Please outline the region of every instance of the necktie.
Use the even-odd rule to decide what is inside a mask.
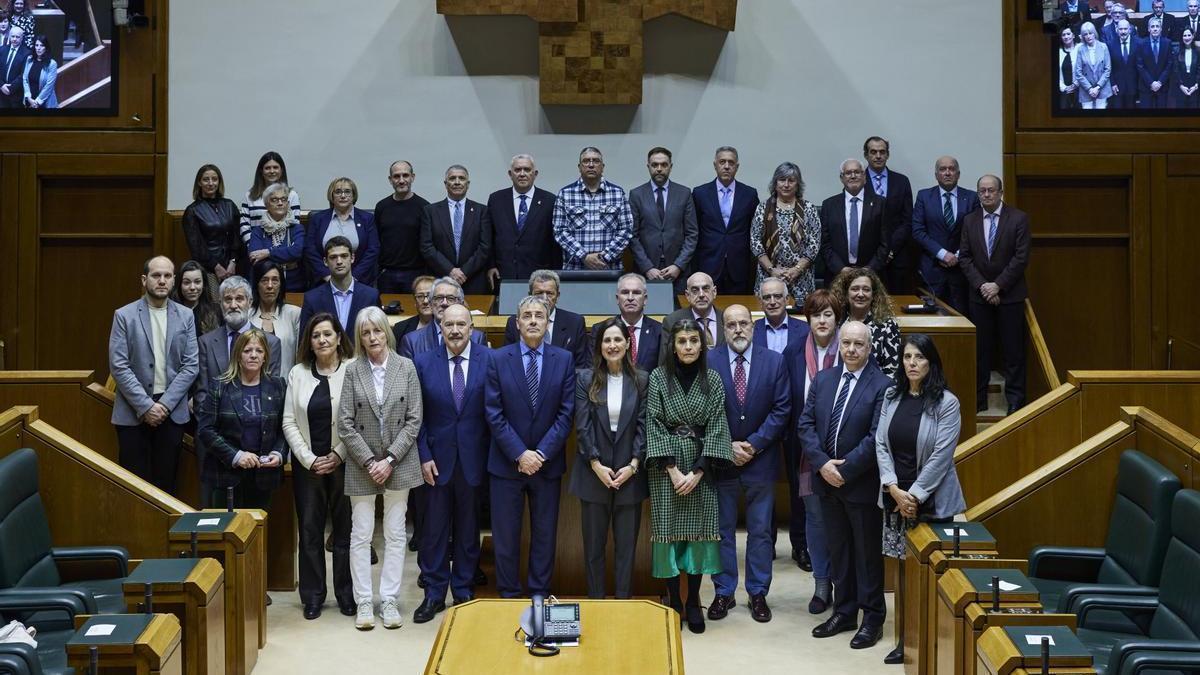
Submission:
[[[637,335],[638,331],[636,325],[628,325],[627,328],[630,347],[630,353],[631,361],[636,364],[637,360],[637,354],[638,346]]]
[[[830,418],[830,423],[825,441],[826,443],[826,450],[831,457],[836,458],[837,454],[836,442],[842,416],[851,386],[854,375],[847,371],[843,376],[843,381]]]
[[[878,174],[873,177],[874,181],[874,188],[877,195],[882,196],[886,196],[885,191],[883,184],[883,174]]]
[[[1152,42],[1152,51],[1155,62],[1158,60],[1159,46],[1158,41],[1156,40]]]
[[[233,352],[235,343],[238,336],[238,332],[234,331],[230,331],[228,339],[229,355],[230,359],[233,359]]]
[[[523,194],[519,196],[520,203],[519,204],[517,220],[517,226],[518,232],[523,231],[528,214],[527,195]]]
[[[1128,60],[1128,41],[1123,41],[1122,44],[1122,57],[1124,60]]]
[[[944,221],[948,228],[952,228],[954,224],[954,216],[953,207],[951,201],[951,193],[945,193],[944,196],[943,213]]]
[[[739,354],[735,360],[736,363],[733,375],[734,387],[737,401],[739,406],[744,406],[747,392],[747,379],[744,365],[745,361],[744,355]]]
[[[988,214],[989,224],[987,239],[987,250],[989,259],[991,258],[993,251],[998,228],[998,216],[994,214]]]
[[[461,202],[454,202],[453,221],[452,225],[455,251],[457,256],[459,252],[461,244],[463,220],[462,211],[462,206]]]
[[[462,366],[463,357],[459,355],[452,358],[454,366],[452,381],[452,392],[455,404],[456,411],[461,412],[463,407],[463,403],[465,391],[465,378]]]
[[[731,216],[731,189],[727,187],[721,187],[721,193],[720,208],[724,224],[728,227]]]
[[[5,73],[5,80],[9,79],[9,76],[14,59],[17,49],[10,46],[9,48],[8,57],[6,64]]]
[[[702,320],[704,325],[706,345],[710,350],[714,346],[715,338],[712,333],[712,329],[711,325],[714,320],[710,317]]]
[[[859,243],[859,222],[858,197],[851,197],[850,213],[848,227],[848,254],[853,257],[852,262],[857,262],[857,251]]]
[[[658,216],[661,222],[665,220],[665,207],[663,195],[664,188],[660,186],[655,189],[656,194],[655,199],[656,208]]]
[[[527,354],[528,362],[526,368],[526,376],[527,384],[531,405],[536,408],[538,397],[539,373],[537,360],[538,352],[534,350],[530,350]]]

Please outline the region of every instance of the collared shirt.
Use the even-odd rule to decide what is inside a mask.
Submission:
[[[816,352],[816,367],[818,372],[823,369],[823,365],[827,354],[830,349],[835,349],[834,365],[838,364],[838,357],[836,353],[836,345],[831,341],[829,345],[822,347],[818,344],[814,344]],[[812,380],[809,376],[806,368],[804,386],[802,400],[807,400]]]
[[[451,225],[453,226],[453,222],[455,207],[456,203],[459,206],[465,222],[466,205],[466,198],[464,195],[464,198],[457,201],[447,197],[447,206],[451,221]]]
[[[713,181],[716,187],[719,207],[723,203],[724,193],[728,190],[728,203],[731,212],[736,196],[736,180],[732,180],[728,186],[724,185],[718,178]],[[722,211],[722,215],[725,225],[728,226],[730,218],[730,214]]]
[[[378,405],[383,405],[385,379],[386,381],[387,364],[390,356],[385,350],[384,360],[383,364],[376,364],[368,358],[368,363],[370,367],[373,379],[374,388]]]
[[[951,197],[950,202],[954,219],[957,221],[958,215],[958,190],[957,185],[954,189],[947,191],[939,186],[939,214],[941,208],[944,208],[945,198],[948,193]],[[945,248],[938,250],[937,258],[943,259],[948,252]],[[937,218],[937,212],[931,216]],[[954,253],[957,255],[957,251]]]
[[[471,349],[471,343],[468,338],[467,344],[464,350],[459,356],[462,356],[461,366],[465,383],[468,374]],[[453,382],[455,365],[453,360],[454,356],[447,347],[446,351],[449,375],[451,384],[453,387]]]
[[[847,368],[839,379],[839,387],[835,390],[834,403],[836,407],[836,401],[841,394],[841,390],[848,387],[845,406],[842,411],[838,427],[835,431],[834,446],[836,449],[838,437],[840,436],[841,422],[844,421],[851,397],[854,389],[862,373],[863,368],[861,367],[856,371],[852,371]],[[853,376],[848,382],[844,378],[845,373],[849,373]]]
[[[989,213],[983,208],[982,227],[983,240],[986,246],[990,227],[989,218]],[[1003,202],[1001,201],[993,212],[996,217],[997,227],[999,222],[1001,211],[1003,207]],[[997,237],[999,237],[999,230],[997,233]],[[986,247],[984,253],[987,254]]]
[[[707,317],[703,317],[696,313],[696,309],[692,308],[693,317],[707,334],[707,346],[711,349],[716,346],[716,312],[710,307],[709,313]]]
[[[543,338],[543,343],[552,344],[552,340],[555,318],[556,318],[557,308],[551,312],[547,320],[546,332]]]
[[[668,202],[668,198],[670,181],[669,181],[660,187],[652,180],[648,182],[652,200],[657,200],[657,194],[660,189],[662,190],[662,197],[664,212]]]
[[[623,253],[633,236],[633,219],[625,191],[619,186],[602,178],[595,192],[589,191],[581,178],[560,189],[554,208],[553,221],[554,237],[563,250],[563,270],[585,269],[584,259],[588,253],[597,253],[609,269],[620,269]]]
[[[352,304],[355,283],[352,277],[351,282],[345,291],[340,290],[332,281],[329,282],[331,287],[335,308],[339,322],[347,333],[352,333],[354,327],[348,326],[350,309]]]
[[[644,315],[638,317],[637,322],[631,324],[627,322],[622,317],[621,321],[626,330],[626,334],[630,333],[629,332],[629,328],[633,328],[636,333],[640,336],[641,331],[644,319]]]
[[[764,318],[764,327],[766,331],[766,343],[769,350],[778,353],[783,353],[788,344],[788,323],[786,315],[777,327],[772,325],[769,318]]]
[[[864,204],[865,188],[856,195],[852,195],[847,191],[843,189],[844,201],[844,215],[847,233],[848,259],[847,263],[856,264],[858,261],[858,250],[849,250],[851,219],[850,215],[851,211],[852,199],[858,199],[857,205],[858,221],[857,226],[861,236],[861,226]]]
[[[868,182],[879,196],[886,197],[887,193],[889,174],[888,170],[885,165],[884,171],[878,173],[868,167],[867,172]],[[876,182],[876,178],[880,179],[879,183]],[[876,185],[881,185],[877,189]]]
[[[528,191],[524,193],[517,192],[516,188],[512,188],[512,200],[513,206],[514,222],[518,221],[520,217],[520,199],[522,195],[526,197],[525,203],[527,215],[533,204],[533,199],[535,192],[536,186],[531,185]]]
[[[748,383],[749,380],[751,363],[752,350],[753,348],[751,344],[744,352],[740,353],[736,352],[731,346],[728,350],[728,357],[731,375],[737,364],[737,359],[739,356],[745,358],[744,369]]]
[[[354,215],[353,209],[348,213],[346,218],[343,219],[338,213],[334,208],[330,222],[323,237],[322,246],[328,243],[329,240],[335,236],[342,236],[346,238],[350,241],[352,252],[356,252],[360,242]]]

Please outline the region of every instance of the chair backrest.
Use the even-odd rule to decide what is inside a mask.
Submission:
[[[0,589],[24,586],[58,586],[61,581],[51,554],[52,541],[48,522],[38,488],[38,470],[37,455],[32,449],[24,448],[16,451],[0,460],[0,543]]]
[[[1172,512],[1172,535],[1165,554],[1160,584],[1160,603],[1151,621],[1149,635],[1154,639],[1200,640],[1200,582],[1196,579],[1200,571],[1200,491],[1186,489],[1178,492],[1175,497]]]
[[[1174,497],[1181,487],[1179,477],[1150,457],[1135,450],[1126,450],[1121,455],[1118,469],[1117,488],[1105,546],[1106,557],[1101,566],[1098,577],[1099,583],[1157,586],[1167,545],[1171,535],[1171,514]]]

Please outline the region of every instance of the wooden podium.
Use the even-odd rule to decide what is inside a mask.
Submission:
[[[132,613],[144,611],[145,586],[150,585],[152,592],[152,606],[155,612],[175,614],[183,628],[182,641],[183,670],[186,675],[223,675],[225,671],[225,602],[224,575],[220,564],[211,558],[156,559],[141,561],[122,584],[127,610]]]
[[[979,639],[977,653],[971,657],[977,662],[977,673],[989,675],[1036,675],[1042,672],[1040,637],[1049,636],[1053,641],[1049,656],[1049,670],[1056,675],[1093,675],[1097,672],[1092,666],[1093,661],[1088,651],[1069,628],[1061,626],[1044,626],[1040,627],[989,627]]]
[[[77,616],[77,631],[67,644],[68,665],[78,673],[89,673],[92,646],[98,651],[99,672],[128,673],[132,675],[182,675],[180,652],[181,631],[178,619],[172,614],[126,614],[126,615]]]
[[[479,599],[447,609],[424,672],[428,675],[474,675],[481,672],[510,673],[530,672],[578,675],[609,675],[617,673],[637,673],[641,675],[680,674],[684,672],[679,617],[673,610],[648,600],[571,600],[580,604],[581,638],[577,647],[563,647],[557,656],[541,658],[530,655],[523,643],[515,637],[522,611],[530,605],[528,600]]]

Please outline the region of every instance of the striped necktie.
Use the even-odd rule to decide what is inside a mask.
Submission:
[[[454,364],[454,368],[452,380],[452,392],[455,404],[456,411],[461,413],[463,406],[465,391],[465,378],[462,366],[463,357],[460,354],[451,359]]]
[[[538,357],[540,353],[536,350],[529,350],[526,355],[528,359],[526,369],[526,378],[529,396],[531,405],[536,408],[538,400],[539,378]]]
[[[986,215],[989,220],[989,226],[987,238],[987,249],[989,260],[992,256],[998,229],[998,217],[995,213]]]
[[[843,381],[831,415],[830,422],[825,441],[826,450],[830,457],[837,458],[837,439],[842,417],[851,387],[851,383],[854,378],[854,373],[846,372],[843,376]]]
[[[954,216],[953,207],[951,201],[951,193],[944,193],[943,215],[944,221],[948,228],[952,228],[954,224]]]

